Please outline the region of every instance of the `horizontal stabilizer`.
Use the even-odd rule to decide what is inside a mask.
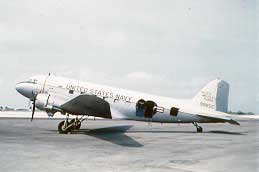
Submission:
[[[198,116],[212,120],[225,122],[235,125],[240,125],[238,122],[224,115],[218,115],[218,114],[216,115],[204,113],[200,113],[196,116]]]

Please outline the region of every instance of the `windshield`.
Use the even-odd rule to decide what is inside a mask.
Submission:
[[[36,79],[30,79],[26,81],[21,82],[23,83],[26,83],[37,84],[38,80]]]

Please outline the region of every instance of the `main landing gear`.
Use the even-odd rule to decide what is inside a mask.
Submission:
[[[202,133],[203,132],[203,128],[200,126],[199,125],[197,122],[193,122],[193,124],[197,129],[197,133]]]
[[[81,127],[82,122],[87,119],[82,118],[78,119],[78,117],[74,119],[72,119],[69,123],[69,119],[67,114],[67,119],[64,121],[60,122],[58,126],[58,130],[60,134],[68,134],[68,133],[73,131],[75,130],[79,130]]]

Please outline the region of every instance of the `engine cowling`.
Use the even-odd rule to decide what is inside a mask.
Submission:
[[[57,108],[61,106],[61,105],[66,102],[65,101],[64,99],[56,95],[47,94],[44,93],[38,94],[36,98],[35,105],[38,109],[46,111],[48,113],[53,114],[53,115],[50,116],[52,116],[54,115],[55,112],[60,111]]]
[[[49,103],[49,101],[50,95],[48,94],[38,94],[36,98],[35,105],[38,109],[42,110],[46,110],[45,109]]]

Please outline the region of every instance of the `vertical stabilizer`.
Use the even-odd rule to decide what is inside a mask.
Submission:
[[[216,79],[207,84],[193,99],[194,103],[202,108],[210,110],[220,111],[223,112],[227,112],[228,110],[228,106],[229,88],[229,84],[225,81],[218,79]]]

